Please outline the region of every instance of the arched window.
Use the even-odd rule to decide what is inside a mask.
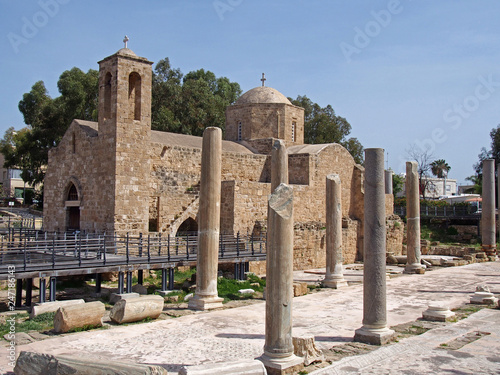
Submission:
[[[78,201],[78,192],[74,184],[72,184],[68,192],[67,201]]]
[[[238,123],[238,129],[237,140],[240,141],[242,140],[242,124],[240,120]]]
[[[132,111],[132,115],[131,117],[135,120],[141,120],[141,76],[136,72],[132,72],[129,76],[129,101],[130,107]]]
[[[112,77],[111,73],[107,72],[105,77],[104,84],[104,118],[107,119],[111,117],[111,85]]]

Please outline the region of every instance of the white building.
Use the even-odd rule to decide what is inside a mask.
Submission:
[[[457,179],[430,177],[425,176],[424,179],[426,187],[425,194],[425,199],[437,199],[442,196],[449,196],[457,194]],[[398,196],[406,196],[406,187],[403,182],[403,187],[402,192],[399,193]],[[405,174],[402,174],[403,179],[405,182]]]

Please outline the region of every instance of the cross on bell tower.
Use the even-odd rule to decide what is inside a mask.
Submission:
[[[265,73],[262,73],[262,77],[261,79],[262,83],[262,87],[266,86],[265,85],[266,78],[265,77]]]
[[[124,44],[124,48],[128,48],[127,45],[127,43],[129,40],[128,36],[126,35],[123,40]]]

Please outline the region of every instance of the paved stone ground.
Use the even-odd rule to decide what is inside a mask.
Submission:
[[[500,310],[484,309],[463,320],[440,328],[433,329],[421,335],[412,337],[404,340],[399,343],[382,347],[367,354],[344,358],[328,367],[310,373],[310,375],[353,374],[500,374]],[[470,333],[474,335],[479,332],[490,333],[456,350],[449,350],[450,343]]]
[[[265,303],[264,302],[238,308],[199,313],[145,324],[139,324],[65,335],[25,345],[18,346],[17,351],[25,350],[86,358],[123,360],[162,365],[170,371],[177,372],[183,365],[187,365],[255,358],[262,354],[264,338]],[[487,374],[500,373],[499,310],[485,310],[461,322],[452,324],[374,351],[359,357],[346,358],[334,364],[332,368],[319,370],[318,374],[354,373],[395,374],[439,373],[448,374]],[[477,284],[487,284],[493,293],[500,294],[500,262],[490,262],[430,271],[423,275],[404,275],[387,280],[388,325],[395,325],[416,320],[432,301],[444,301],[452,308],[467,303]],[[346,278],[353,282],[351,286],[338,290],[326,290],[293,299],[293,336],[314,335],[319,348],[326,349],[352,340],[355,330],[361,326],[362,316],[362,287],[359,283],[361,270],[347,269]],[[454,352],[436,348],[451,338],[477,329],[492,333]],[[296,272],[294,278],[311,282],[322,277],[319,270],[307,272]],[[3,345],[0,349],[0,368],[3,373],[11,370],[7,364],[7,348]]]

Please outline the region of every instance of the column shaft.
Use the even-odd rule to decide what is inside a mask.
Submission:
[[[384,164],[384,150],[377,148],[365,150],[365,186],[364,209],[364,261],[363,284],[363,326],[356,331],[354,340],[379,345],[387,342],[395,332],[387,328],[386,285],[386,236]]]
[[[326,177],[326,274],[322,284],[326,287],[337,288],[348,285],[343,276],[343,268],[342,264],[343,260],[342,247],[342,215],[341,192],[341,183],[339,175],[335,174],[331,174]]]
[[[481,237],[482,243],[482,249],[489,255],[495,255],[496,251],[496,235],[495,204],[495,159],[487,159],[483,161],[483,172],[482,195]]]
[[[294,351],[292,339],[292,311],[293,289],[293,190],[287,184],[280,184],[270,196],[268,203],[268,230],[270,234],[267,248],[266,271],[266,318],[264,354],[261,358],[266,367],[281,369],[300,364],[301,360],[294,356]]]
[[[424,269],[421,263],[420,230],[420,203],[419,184],[418,165],[416,161],[406,162],[406,194],[407,216],[407,262],[404,273],[423,273]]]
[[[200,196],[197,266],[197,285],[195,295],[189,302],[189,308],[197,310],[204,310],[222,307],[222,299],[218,297],[217,286],[218,254],[220,223],[221,185],[222,143],[222,132],[220,128],[210,127],[205,129],[203,136],[200,187]]]
[[[285,144],[283,140],[275,140],[271,152],[271,193],[275,192],[274,191],[281,183],[288,184],[288,156]]]

